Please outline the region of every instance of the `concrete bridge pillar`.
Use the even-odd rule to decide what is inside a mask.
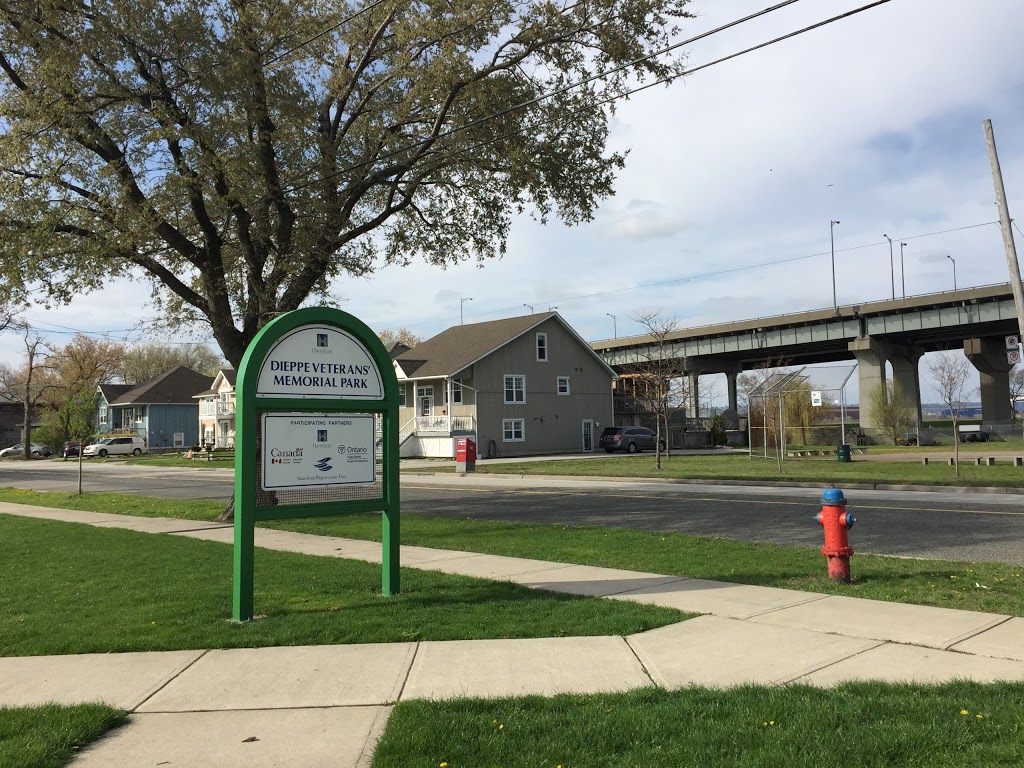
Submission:
[[[918,429],[922,427],[921,392],[920,382],[919,363],[923,353],[919,348],[909,346],[902,349],[893,349],[892,353],[888,359],[893,368],[893,381],[905,398],[911,402],[914,410],[914,419]]]
[[[1010,400],[1009,373],[1013,366],[1007,361],[1004,337],[969,338],[964,340],[964,351],[967,358],[979,372],[982,409],[982,423],[987,426],[1009,427],[1012,423],[1012,410]]]
[[[872,428],[876,426],[876,421],[871,404],[871,395],[877,387],[886,385],[886,356],[888,352],[888,345],[868,337],[863,337],[852,340],[847,346],[858,362],[858,375],[860,414],[859,421],[861,428]]]
[[[700,374],[696,372],[689,372],[687,375],[688,393],[689,397],[688,399],[690,411],[687,415],[690,418],[698,419],[700,414],[699,405],[699,378]]]
[[[877,387],[887,385],[886,372],[886,362],[893,366],[893,382],[911,403],[914,410],[916,423],[920,427],[922,419],[920,389],[919,363],[922,353],[917,347],[890,343],[868,337],[862,337],[849,342],[849,349],[854,355],[858,362],[860,417],[860,428],[876,428],[880,426],[874,413],[871,398]]]
[[[725,373],[726,377],[728,410],[733,413],[738,413],[738,407],[739,409],[737,383],[739,371],[728,371]]]

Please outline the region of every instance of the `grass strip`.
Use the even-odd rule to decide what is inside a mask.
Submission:
[[[53,508],[119,514],[142,517],[163,517],[194,520],[213,521],[224,509],[226,504],[220,501],[164,499],[137,495],[106,492],[90,492],[82,494],[64,492],[36,491],[14,488],[0,488],[0,501]]]
[[[852,560],[853,584],[841,585],[827,580],[825,562],[818,548],[785,546],[635,530],[544,525],[404,514],[400,532],[404,544],[605,567],[916,604],[1024,616],[1024,567],[997,563],[907,559],[855,553]],[[113,494],[90,494],[80,497],[72,494],[0,489],[0,501],[99,511],[123,511],[131,508],[134,500],[147,501],[141,497]],[[380,515],[370,514],[331,518],[317,518],[265,524],[274,527],[312,534],[381,541]],[[148,500],[147,510],[162,510],[165,516],[212,520],[221,510],[220,502]]]
[[[855,460],[840,464],[834,457],[829,460],[786,458],[781,474],[775,460],[736,454],[720,455],[690,455],[663,457],[661,470],[656,469],[654,454],[644,454],[595,459],[499,463],[477,463],[477,473],[500,474],[630,478],[815,482],[823,485],[857,483],[880,485],[898,485],[907,484],[932,486],[1024,488],[1024,469],[1014,466],[1010,458],[998,457],[995,466],[976,466],[971,458],[961,456],[959,481],[955,476],[955,468],[935,460],[927,465],[912,461],[895,461],[891,462]]]
[[[853,584],[843,585],[828,580],[825,560],[818,547],[798,547],[646,531],[516,523],[407,514],[402,519],[402,543],[422,546],[622,569],[915,604],[1024,616],[1024,567],[1011,564],[908,559],[855,553],[852,559]],[[306,519],[266,524],[293,531],[380,541],[380,522],[377,516]]]
[[[65,765],[79,749],[97,739],[109,730],[126,723],[126,713],[100,704],[85,704],[73,706],[52,705],[18,708],[0,708],[0,768],[58,768]]]
[[[936,686],[851,683],[826,690],[802,686],[733,688],[724,690],[692,688],[672,692],[650,689],[621,694],[489,700],[411,701],[396,705],[374,757],[373,768],[468,768],[472,766],[501,766],[505,768],[646,768],[657,765],[678,768],[817,768],[828,765],[861,768],[898,765],[931,768],[1018,766],[1024,764],[1024,685],[958,683]]]
[[[0,567],[0,655],[30,655],[493,638],[513,638],[632,634],[688,618],[672,609],[534,590],[514,584],[403,568],[401,595],[386,598],[380,594],[381,568],[371,563],[264,550],[257,551],[255,607],[265,618],[246,625],[231,623],[232,553],[229,545],[186,538],[0,515],[0,534],[5,554]]]

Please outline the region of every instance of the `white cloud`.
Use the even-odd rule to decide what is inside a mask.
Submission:
[[[506,258],[485,265],[463,264],[444,271],[421,264],[386,268],[369,280],[339,280],[335,292],[352,300],[345,307],[375,328],[406,326],[427,337],[459,321],[460,298],[467,322],[499,318],[555,306],[585,339],[609,338],[614,313],[619,336],[639,331],[628,316],[646,307],[660,307],[686,325],[722,322],[830,306],[832,299],[829,220],[842,220],[835,230],[837,296],[840,303],[859,303],[901,293],[903,281],[909,294],[950,290],[953,270],[942,263],[947,252],[956,258],[958,287],[1005,282],[1008,276],[997,226],[917,237],[997,219],[981,124],[986,117],[994,121],[1011,210],[1024,220],[1024,58],[1019,55],[1024,6],[1019,0],[982,0],[969,8],[949,0],[902,0],[699,72],[670,87],[652,87],[620,105],[612,126],[611,149],[630,152],[615,193],[588,225],[570,229],[554,223],[544,228],[525,218],[514,224]],[[693,67],[862,4],[845,0],[828,3],[801,3],[691,46],[689,62]],[[57,323],[91,329],[121,328],[146,295],[119,288],[115,299],[91,299],[43,317]],[[691,7],[700,17],[686,25],[687,37],[764,7],[762,0],[698,1]],[[117,318],[82,310],[81,306],[127,307]],[[0,359],[8,359],[17,345],[1,335]],[[892,274],[886,233],[897,239]],[[903,239],[906,276],[899,274],[899,243]]]

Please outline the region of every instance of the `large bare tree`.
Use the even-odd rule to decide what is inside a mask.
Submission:
[[[51,353],[48,343],[33,331],[27,323],[16,321],[10,326],[21,331],[25,349],[25,363],[19,366],[0,365],[0,398],[13,403],[21,402],[23,414],[22,440],[24,447],[22,458],[28,460],[32,458],[32,422],[36,415],[38,407],[57,389],[57,376],[49,360]]]
[[[113,276],[147,279],[168,324],[206,323],[228,362],[237,368],[247,344],[267,321],[312,299],[333,303],[335,281],[420,257],[441,267],[466,258],[484,259],[503,253],[513,215],[525,211],[545,222],[552,214],[569,224],[590,220],[599,202],[609,196],[625,156],[605,149],[612,104],[639,81],[682,74],[680,53],[653,55],[670,45],[688,0],[486,0],[423,0],[247,2],[240,0],[32,0],[0,0],[0,272],[0,301],[24,299],[32,289],[54,303],[103,286]]]
[[[967,359],[961,352],[944,351],[937,354],[926,364],[933,385],[937,391],[941,400],[949,409],[951,414],[954,446],[954,457],[955,475],[959,480],[959,447],[960,443],[959,430],[960,411],[965,400],[971,397],[977,390],[969,385],[975,370]]]
[[[223,363],[222,358],[205,344],[191,343],[162,344],[154,343],[138,345],[123,350],[116,373],[124,384],[141,384],[178,365],[183,365],[195,371],[214,377]]]
[[[623,367],[624,377],[630,381],[632,395],[656,421],[656,468],[660,470],[662,453],[668,451],[669,421],[672,415],[685,407],[687,400],[683,378],[685,359],[679,359],[673,349],[669,336],[679,328],[677,318],[664,316],[657,310],[630,315],[630,318],[642,326],[649,340],[644,353],[637,353],[635,360]]]

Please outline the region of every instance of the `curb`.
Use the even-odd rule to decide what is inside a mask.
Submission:
[[[495,473],[457,473],[423,472],[405,474],[401,479],[410,480],[430,477],[455,478],[469,482],[478,477],[503,478],[513,480],[542,479],[570,481],[626,482],[671,485],[717,485],[743,487],[810,488],[820,489],[826,483],[800,481],[713,479],[661,478],[599,476],[534,475]],[[994,486],[965,486],[865,483],[846,483],[841,486],[845,489],[860,490],[929,492],[945,492],[969,494],[1010,495],[1024,495],[1024,488],[1014,488]]]

